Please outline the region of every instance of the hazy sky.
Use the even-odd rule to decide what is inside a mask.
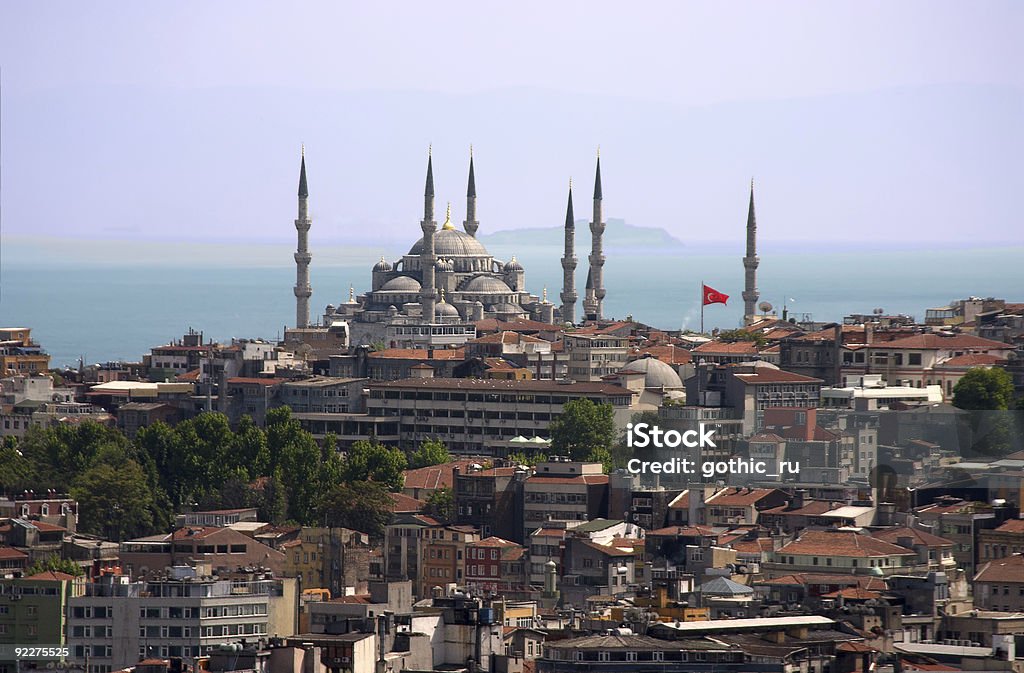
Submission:
[[[483,230],[561,224],[568,176],[580,186],[576,215],[586,217],[595,148],[601,144],[607,216],[664,228],[683,240],[741,240],[749,179],[757,177],[760,231],[764,240],[886,240],[927,244],[1024,242],[1019,208],[1024,150],[1024,4],[1017,2],[857,2],[787,3],[457,2],[357,3],[348,2],[4,3],[0,6],[0,56],[3,90],[3,220],[5,234],[122,239],[249,241],[291,239],[299,142],[306,142],[315,222],[311,243],[380,237],[412,242],[417,234],[427,144],[434,144],[440,212],[448,199],[461,222],[468,145],[475,144]]]

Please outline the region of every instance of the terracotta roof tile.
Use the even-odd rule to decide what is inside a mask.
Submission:
[[[779,554],[794,554],[799,555],[856,557],[861,558],[906,555],[913,555],[913,551],[870,536],[848,531],[817,531],[805,530],[798,539],[785,545],[779,550]]]
[[[991,561],[984,565],[974,577],[974,582],[996,582],[1020,584],[1024,583],[1024,555],[1018,554],[1016,555]]]
[[[735,488],[728,488],[714,494],[706,500],[706,505],[727,506],[746,506],[755,504],[764,498],[778,492],[778,489],[764,488],[742,488],[738,490]]]

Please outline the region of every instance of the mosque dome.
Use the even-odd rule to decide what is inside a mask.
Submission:
[[[466,293],[489,294],[510,294],[514,291],[502,280],[493,276],[487,275],[477,275],[470,279],[460,290]]]
[[[379,262],[373,267],[373,271],[378,272],[390,272],[393,268],[391,263],[385,260],[386,259],[382,256]]]
[[[663,389],[682,388],[683,384],[677,372],[669,365],[653,357],[648,357],[635,360],[625,365],[619,372],[633,372],[645,374],[644,383],[644,388],[659,388]]]
[[[439,256],[464,256],[487,257],[491,256],[483,245],[474,237],[460,230],[452,228],[448,230],[444,228],[434,233],[434,240],[435,254]],[[409,256],[417,256],[423,253],[423,241],[421,237],[408,252]]]
[[[504,271],[508,272],[513,271],[524,271],[522,266],[516,259],[514,255],[511,260],[504,265]]]
[[[435,304],[435,317],[461,317],[456,307],[442,300],[442,301]]]
[[[419,292],[421,288],[420,283],[412,277],[406,276],[398,276],[388,281],[381,287],[379,291],[390,292]]]

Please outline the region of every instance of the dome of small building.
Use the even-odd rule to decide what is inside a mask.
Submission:
[[[442,300],[442,301],[435,304],[435,317],[461,317],[456,307]]]
[[[328,304],[325,309],[325,313],[331,314],[335,312],[336,308],[333,304]]]
[[[618,371],[623,372],[629,372],[644,373],[644,388],[676,389],[684,387],[677,372],[669,365],[653,357],[647,357],[632,361]]]
[[[442,256],[467,256],[486,257],[490,256],[483,244],[474,237],[458,229],[442,229],[434,233],[434,249],[435,255]],[[421,237],[409,251],[408,255],[417,256],[423,253],[423,241]]]
[[[412,277],[406,276],[398,276],[388,281],[381,287],[379,291],[390,292],[419,292],[421,288],[420,283]]]
[[[496,277],[488,275],[478,275],[471,278],[461,289],[462,292],[470,293],[489,294],[511,294],[513,291],[505,282]]]
[[[515,271],[524,271],[522,266],[516,259],[514,255],[511,260],[504,265],[504,271],[508,272]]]
[[[385,260],[386,259],[382,256],[379,262],[373,267],[373,271],[378,272],[388,272],[392,271],[393,267],[391,263]]]

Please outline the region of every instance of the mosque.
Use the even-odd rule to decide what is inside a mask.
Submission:
[[[388,346],[427,347],[458,345],[476,336],[474,322],[489,318],[505,321],[528,319],[550,324],[575,322],[575,240],[571,184],[565,223],[565,250],[562,260],[564,285],[559,308],[547,300],[546,291],[539,297],[527,291],[525,269],[514,256],[506,261],[494,258],[476,236],[479,228],[474,164],[471,152],[466,199],[466,218],[459,229],[452,221],[450,203],[440,228],[436,224],[432,158],[428,154],[421,236],[398,260],[380,259],[371,269],[370,291],[357,296],[351,289],[347,302],[325,307],[321,323],[329,329],[347,330],[349,344],[385,342]],[[587,320],[600,320],[604,296],[602,238],[604,229],[600,167],[598,156],[594,197],[594,219],[591,226],[593,240],[583,314]],[[295,222],[298,234],[297,280],[294,290],[297,302],[297,328],[309,328],[309,267],[308,232],[310,227],[305,162],[303,153],[299,185],[299,215]]]

